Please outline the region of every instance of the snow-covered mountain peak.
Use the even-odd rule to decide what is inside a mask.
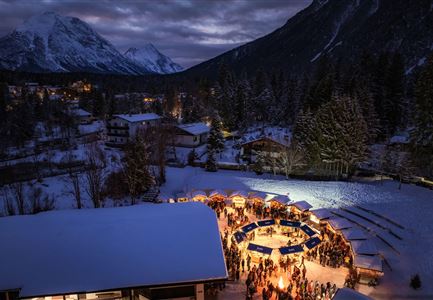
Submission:
[[[109,42],[97,33],[86,23],[75,17],[63,16],[54,12],[45,12],[45,13],[33,16],[19,26],[10,34],[0,39],[0,69],[42,72],[72,72],[76,71],[127,74],[166,73],[172,73],[183,69],[174,63],[167,57],[163,55],[151,44],[144,45],[142,49],[133,49],[128,57],[122,54]],[[138,60],[130,59],[135,56]]]
[[[133,47],[127,50],[124,54],[125,56],[140,65],[150,67],[152,71],[162,74],[173,73],[178,72],[184,70],[181,66],[175,63],[168,57],[159,52],[155,46],[150,43],[146,43],[140,48]]]

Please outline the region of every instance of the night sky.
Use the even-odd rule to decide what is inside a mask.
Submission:
[[[188,67],[213,57],[239,45],[264,35],[283,25],[289,18],[308,5],[312,0],[207,0],[156,0],[134,1],[100,1],[30,0],[16,1],[0,0],[0,36],[6,35],[26,19],[34,15],[49,11],[53,11],[64,15],[75,16],[87,22],[100,34],[112,43],[122,52],[131,47],[139,47],[148,42],[152,43],[162,52],[184,67]]]

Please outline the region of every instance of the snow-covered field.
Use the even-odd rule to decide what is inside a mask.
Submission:
[[[168,183],[160,190],[165,196],[171,196],[179,192],[195,189],[229,189],[254,190],[279,194],[289,194],[292,200],[307,200],[314,208],[327,207],[337,210],[341,207],[349,209],[356,209],[355,205],[372,210],[396,222],[405,228],[398,230],[389,225],[389,227],[400,236],[402,240],[397,239],[384,230],[368,224],[373,233],[378,233],[388,241],[397,250],[399,254],[377,238],[373,238],[380,251],[391,266],[392,270],[387,266],[383,266],[385,274],[377,288],[370,288],[360,285],[360,291],[369,295],[375,299],[389,299],[415,297],[422,299],[433,299],[433,243],[433,223],[430,218],[433,211],[433,191],[412,185],[403,185],[402,190],[398,190],[398,183],[393,181],[366,183],[309,181],[295,180],[286,180],[281,176],[275,176],[266,175],[258,176],[252,173],[246,173],[234,171],[219,171],[215,173],[209,173],[197,168],[185,168],[183,169],[168,169]],[[412,290],[409,286],[410,277],[419,272],[423,286],[419,291]],[[386,223],[381,218],[378,222]]]
[[[288,194],[292,200],[306,200],[313,205],[313,208],[326,207],[346,215],[363,224],[371,230],[370,235],[375,233],[379,234],[393,246],[394,250],[377,238],[372,238],[392,269],[385,265],[384,270],[385,274],[377,288],[371,288],[360,286],[360,291],[369,295],[375,299],[389,299],[415,297],[422,299],[433,299],[433,223],[431,217],[433,210],[433,191],[412,185],[403,185],[402,190],[398,190],[398,183],[390,180],[364,183],[352,182],[327,182],[315,181],[287,180],[282,176],[272,176],[268,174],[259,176],[253,173],[220,170],[215,173],[210,173],[198,168],[188,167],[184,168],[167,168],[167,182],[161,189],[161,197],[171,197],[180,192],[184,192],[196,189],[221,189],[252,190],[278,194]],[[68,193],[61,176],[44,179],[43,183],[37,185],[54,198],[56,209],[69,209],[75,207],[73,197]],[[363,213],[356,205],[371,210],[396,222],[405,229],[399,228],[378,217],[368,214],[368,217],[381,224],[385,229],[377,226],[353,215],[348,214],[339,208],[343,208]],[[420,273],[422,284],[421,290],[415,291],[409,287],[409,279],[416,273]],[[83,191],[85,207],[92,207],[91,202]],[[397,239],[388,232],[388,227],[402,239]],[[113,206],[108,201],[104,206]],[[5,206],[0,202],[0,210]]]

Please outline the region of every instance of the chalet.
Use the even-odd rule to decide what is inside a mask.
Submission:
[[[39,299],[43,300],[60,299],[186,299],[204,300],[205,285],[225,281],[228,276],[216,216],[212,209],[201,203],[173,203],[175,204],[142,205],[114,208],[77,210],[51,211],[29,216],[16,216],[0,218],[0,238],[3,242],[0,248],[0,299]]]
[[[93,121],[93,117],[91,113],[85,110],[80,108],[76,108],[71,111],[71,113],[74,118],[77,122],[78,123],[83,125],[84,124],[91,124]]]
[[[257,137],[251,137],[240,145],[240,156],[245,160],[251,163],[255,162],[257,153],[261,152],[265,155],[273,157],[278,157],[283,152],[287,150],[290,144],[290,140],[289,136],[272,134],[271,133],[266,135],[261,135]]]
[[[106,131],[107,138],[106,145],[113,147],[121,147],[125,145],[130,139],[130,138],[134,137],[138,130],[144,128],[161,124],[161,118],[159,115],[152,113],[146,113],[144,114],[124,114],[114,115],[111,119],[107,121],[106,126],[107,133]]]
[[[204,123],[191,123],[189,124],[184,124],[175,126],[175,130],[176,138],[175,142],[176,146],[185,147],[196,147],[205,144],[207,141],[208,135],[210,130],[208,126]]]

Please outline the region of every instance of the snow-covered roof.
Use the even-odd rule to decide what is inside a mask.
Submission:
[[[373,241],[369,240],[359,240],[357,241],[350,241],[352,248],[353,252],[356,254],[373,255],[377,255],[378,251],[376,245]]]
[[[269,127],[265,128],[261,128],[249,133],[248,133],[243,136],[241,144],[244,145],[258,140],[267,139],[273,141],[286,147],[290,145],[291,137],[291,132],[287,128],[275,127]]]
[[[254,191],[250,193],[249,196],[250,199],[257,198],[264,199],[262,200],[266,199],[267,195],[267,193],[259,191]]]
[[[2,243],[0,250],[0,290],[20,289],[20,297],[29,297],[66,294],[165,284],[174,284],[227,278],[227,274],[217,221],[214,211],[202,203],[181,203],[177,204],[147,204],[115,208],[51,211],[34,215],[17,216],[0,218],[0,239]]]
[[[347,241],[358,240],[363,240],[367,239],[367,234],[366,236],[365,232],[358,228],[354,227],[350,228],[342,229],[341,232],[344,237]]]
[[[328,222],[331,226],[333,229],[338,230],[349,228],[353,227],[353,224],[349,221],[347,219],[336,217],[337,218],[332,218],[328,220]]]
[[[220,196],[227,197],[227,193],[224,190],[218,189],[214,190],[212,190],[209,195],[209,197]]]
[[[281,195],[277,195],[271,198],[272,199],[267,200],[267,202],[274,201],[279,202],[281,204],[286,205],[291,201],[289,197],[287,196]]]
[[[246,198],[248,198],[248,193],[245,191],[239,190],[235,190],[237,191],[233,191],[230,195],[231,198],[236,196]]]
[[[343,287],[345,288],[339,288],[336,293],[332,299],[333,300],[371,300],[373,299],[361,293],[349,288]]]
[[[299,201],[292,203],[289,205],[294,206],[298,209],[302,211],[306,211],[310,209],[311,207],[312,209],[312,205],[311,205],[306,201]]]
[[[206,133],[210,131],[210,128],[204,123],[200,122],[198,123],[194,123],[177,125],[178,128],[192,135],[198,135]]]
[[[202,196],[207,197],[207,195],[205,191],[200,190],[196,190],[191,192],[191,197]]]
[[[310,211],[313,215],[317,217],[319,220],[328,219],[333,216],[333,215],[330,210],[329,210],[326,208],[321,208],[317,209]]]
[[[407,133],[401,133],[403,134],[396,135],[390,138],[389,144],[408,144],[409,142],[409,134]]]
[[[372,270],[376,271],[383,272],[382,260],[379,256],[375,255],[374,256],[364,255],[359,255],[355,254],[354,257],[353,265],[356,267]]]
[[[114,117],[117,117],[132,123],[136,122],[140,122],[154,120],[162,118],[158,115],[154,113],[145,113],[143,114],[122,114],[114,115]]]
[[[79,117],[90,117],[92,114],[89,112],[83,109],[79,108],[72,110],[72,114]]]

